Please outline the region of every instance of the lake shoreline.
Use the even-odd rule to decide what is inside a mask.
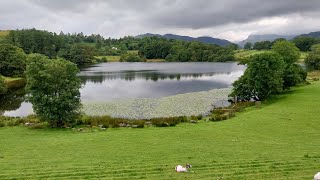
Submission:
[[[206,91],[187,93],[164,97],[158,98],[132,98],[128,99],[118,100],[107,102],[83,102],[83,110],[86,115],[99,116],[108,115],[112,117],[134,119],[147,119],[165,117],[189,116],[196,115],[207,115],[214,107],[215,103],[220,102],[220,106],[224,104],[224,106],[228,106],[227,99],[228,101],[228,96],[231,92],[231,88],[223,88],[219,89],[214,89]]]

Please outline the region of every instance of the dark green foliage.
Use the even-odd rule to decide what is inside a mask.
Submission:
[[[272,47],[272,50],[280,55],[285,62],[286,64],[284,72],[283,81],[284,79],[283,88],[285,89],[289,89],[289,88],[305,81],[307,75],[305,71],[301,68],[303,67],[293,63],[296,63],[300,56],[300,52],[298,48],[296,47],[294,43],[288,41],[282,40],[278,40],[280,41],[276,41]]]
[[[197,42],[187,42],[176,40],[169,40],[157,37],[146,37],[141,40],[140,44],[139,55],[148,59],[165,59],[170,62],[187,62],[191,61],[193,62],[198,61],[209,62],[207,61],[215,62],[219,61],[221,62],[228,61],[232,61],[234,60],[232,48],[226,48],[215,45],[204,44]]]
[[[73,123],[80,107],[80,94],[79,89],[81,86],[80,79],[76,76],[79,71],[76,65],[63,59],[58,59],[52,60],[40,55],[34,55],[34,57],[28,62],[26,74],[27,78],[27,83],[26,90],[29,95],[27,98],[33,105],[34,112],[42,119],[49,122],[50,126],[55,127],[61,127]]]
[[[247,63],[248,67],[245,72],[243,76],[238,80],[233,83],[234,89],[230,96],[238,98],[235,101],[249,101],[253,99],[256,100],[264,100],[273,95],[281,93],[285,89],[289,89],[289,88],[305,81],[307,74],[300,66],[295,63],[300,56],[300,52],[298,48],[292,43],[285,40],[277,40],[272,47],[273,53],[265,53],[256,55],[251,57]]]
[[[26,62],[26,56],[22,49],[19,48],[9,44],[0,44],[0,74],[1,74],[5,76],[22,76],[25,70]]]
[[[239,48],[239,46],[237,44],[233,43],[230,44],[226,46],[226,47],[231,50],[238,50]]]
[[[81,44],[72,44],[74,45],[69,45],[65,48],[60,50],[58,54],[59,56],[79,65],[87,64],[91,63],[95,61],[94,54],[95,56],[95,51],[93,47],[88,46]]]
[[[300,37],[297,37],[293,39],[293,44],[294,42],[296,46],[302,51],[310,51],[312,46],[313,45],[317,43],[319,43],[319,39],[314,38],[310,37],[302,36],[298,36]]]
[[[248,42],[244,45],[244,49],[245,49],[249,50],[253,48],[253,47],[252,43]]]
[[[267,50],[271,49],[272,45],[273,44],[269,41],[260,41],[262,42],[258,42],[254,43],[253,48],[253,49],[260,50]]]
[[[11,31],[7,37],[7,41],[10,43],[23,49],[27,54],[32,53],[40,53],[45,55],[51,58],[56,57],[57,52],[66,45],[66,41],[63,36],[60,36],[55,33],[33,29],[22,29],[24,30],[19,30]]]
[[[125,53],[127,54],[123,54],[120,58],[120,61],[123,62],[141,62],[143,61],[142,58],[141,59],[138,55],[130,53]]]
[[[312,46],[311,51],[306,59],[306,61],[305,62],[309,69],[314,70],[320,70],[320,44],[319,44]]]
[[[297,64],[290,64],[288,65],[287,65],[284,71],[284,78],[283,76],[284,84],[283,82],[284,89],[288,89],[293,86],[296,86],[297,84],[305,82],[306,76],[307,78],[307,73],[303,70],[301,66]]]
[[[298,60],[300,56],[300,52],[298,48],[296,47],[294,43],[287,41],[276,41],[272,47],[272,50],[282,56],[283,60],[288,64],[290,64],[294,63]]]
[[[0,75],[0,96],[6,93],[7,92],[7,88],[4,80]]]
[[[252,56],[247,68],[243,76],[238,80],[233,83],[234,88],[231,96],[237,96],[239,101],[248,101],[251,99],[260,100],[264,100],[274,94],[277,94],[283,91],[283,76],[285,64],[280,55],[273,53],[265,53]]]
[[[9,90],[4,94],[0,95],[0,109],[6,111],[13,111],[17,109],[21,106],[21,103],[26,99],[24,98],[25,92],[23,88],[22,89],[14,90]]]

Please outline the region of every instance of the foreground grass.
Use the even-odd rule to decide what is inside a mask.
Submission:
[[[59,178],[72,179],[96,178],[100,179],[107,178],[139,179],[143,178],[152,179],[284,179],[311,179],[316,172],[320,170],[320,136],[319,132],[320,96],[320,82],[310,85],[296,88],[290,92],[268,101],[260,109],[250,108],[228,121],[216,122],[202,122],[197,124],[185,123],[169,128],[151,128],[137,129],[123,128],[89,133],[77,132],[70,130],[43,129],[38,130],[21,127],[10,127],[0,128],[0,179],[55,179]],[[189,163],[193,165],[192,172],[186,173],[176,173],[174,169],[175,165]]]

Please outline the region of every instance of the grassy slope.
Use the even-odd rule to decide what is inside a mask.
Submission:
[[[259,54],[266,52],[270,52],[267,50],[239,50],[235,51],[235,58],[239,60],[244,59],[242,58],[247,58],[254,55]],[[307,52],[301,52],[299,60],[299,62],[304,62],[304,61],[308,54]]]
[[[182,124],[176,127],[166,128],[122,129],[109,129],[105,132],[83,133],[74,132],[70,130],[33,130],[21,127],[7,128],[0,128],[0,178],[54,178],[63,177],[67,179],[82,178],[137,178],[160,179],[184,178],[201,179],[216,179],[220,177],[238,179],[285,179],[289,178],[302,179],[311,179],[316,172],[320,170],[320,137],[319,130],[320,82],[308,86],[300,87],[289,93],[270,101],[260,109],[249,109],[230,120],[216,123]],[[184,164],[189,163],[194,166],[192,173],[174,173],[174,167],[178,164]]]

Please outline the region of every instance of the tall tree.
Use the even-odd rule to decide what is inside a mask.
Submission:
[[[252,56],[247,66],[248,66],[243,76],[238,80],[233,83],[234,88],[231,95],[232,97],[238,96],[239,100],[248,101],[252,99],[259,100],[264,100],[273,95],[282,92],[283,88],[283,75],[285,64],[280,55],[273,53],[263,53],[256,55]]]
[[[80,94],[79,89],[81,86],[80,80],[77,76],[79,70],[74,63],[61,59],[51,60],[42,55],[33,55],[29,60],[26,71],[27,81],[26,91],[29,94],[28,99],[33,105],[33,109],[38,116],[44,120],[48,121],[52,127],[59,127],[73,123],[81,105],[80,102]]]
[[[305,62],[309,69],[314,70],[320,70],[320,44],[317,44],[312,46],[311,51],[306,59],[306,61]]]
[[[284,40],[280,41],[276,41],[272,47],[272,50],[280,55],[285,62],[286,63],[285,68],[283,80],[284,80],[284,84],[283,85],[284,89],[289,89],[289,88],[305,81],[306,77],[306,73],[302,68],[302,67],[296,64],[295,64],[299,58],[300,56],[300,52],[298,48],[296,47],[294,43]]]
[[[320,43],[318,42],[320,41],[315,38],[303,36],[301,36],[294,38],[293,41],[298,48],[302,51],[310,51],[312,46],[313,45],[317,43]]]
[[[10,44],[0,44],[0,74],[4,75],[5,76],[23,76],[24,70],[25,72],[26,60],[26,56],[22,49],[19,48]]]
[[[294,43],[287,41],[276,41],[272,47],[272,50],[282,56],[283,60],[288,64],[290,64],[294,63],[298,60],[300,56],[300,52],[298,48],[296,47]]]
[[[251,42],[247,42],[244,46],[244,50],[245,49],[249,50],[252,49],[253,46]]]

